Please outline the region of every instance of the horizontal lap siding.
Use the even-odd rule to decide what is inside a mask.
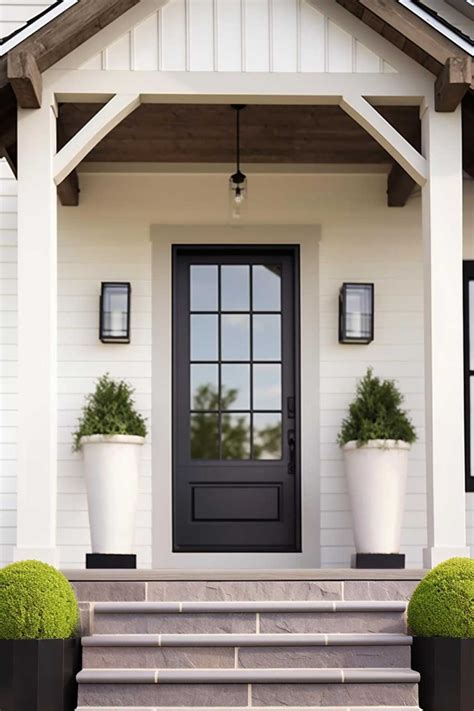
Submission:
[[[323,567],[344,567],[348,565],[353,548],[351,516],[342,456],[336,441],[341,422],[353,397],[357,381],[365,372],[368,366],[373,366],[376,375],[395,379],[406,396],[406,403],[417,429],[419,440],[410,453],[409,476],[402,539],[402,552],[406,554],[408,567],[421,567],[422,548],[426,545],[426,483],[424,449],[423,302],[422,258],[419,200],[412,200],[403,211],[388,212],[381,205],[343,204],[323,233],[320,256],[321,423],[321,507],[322,527],[321,554]],[[375,340],[369,346],[339,345],[337,332],[338,292],[343,281],[375,282]]]
[[[421,552],[426,543],[426,490],[424,444],[424,411],[422,269],[419,198],[413,198],[404,210],[388,210],[385,206],[385,181],[383,176],[252,176],[249,221],[262,224],[281,223],[321,224],[319,284],[320,304],[320,359],[321,523],[322,565],[328,567],[348,566],[353,547],[350,513],[341,455],[334,441],[358,379],[371,364],[380,376],[397,378],[421,439],[411,451],[409,478],[402,542],[409,566],[421,566]],[[150,225],[156,223],[226,223],[227,189],[225,176],[95,175],[81,175],[81,207],[60,209],[59,225],[59,423],[58,540],[63,567],[83,566],[85,553],[90,550],[86,497],[80,456],[71,452],[72,434],[86,394],[92,389],[95,379],[105,372],[130,381],[135,388],[138,408],[151,417],[151,260]],[[0,428],[1,438],[0,563],[11,560],[15,538],[16,344],[16,284],[15,182],[1,163],[0,198],[0,285],[2,293],[0,309],[2,342]],[[376,338],[371,346],[342,346],[337,343],[337,297],[340,283],[352,280],[376,282]],[[114,279],[132,282],[132,344],[116,346],[100,344],[97,336],[100,281]],[[151,565],[151,440],[144,447],[135,543],[141,566]],[[466,257],[474,257],[473,184],[466,184]],[[467,496],[468,540],[474,547],[474,493]]]
[[[0,5],[0,37],[4,37],[22,27],[27,22],[45,10],[49,5],[53,4],[54,0],[30,0],[30,2],[25,2],[22,0],[1,0]]]
[[[135,400],[138,408],[151,421],[151,266],[149,234],[134,224],[115,222],[113,213],[104,220],[90,218],[87,195],[81,194],[81,208],[60,210],[58,305],[58,403],[58,541],[61,565],[65,567],[83,567],[86,553],[91,551],[85,485],[80,454],[72,452],[71,443],[85,397],[94,387],[96,379],[106,372],[117,378],[125,378],[135,389]],[[128,345],[101,344],[98,337],[99,301],[101,281],[130,281],[132,285],[132,343]],[[151,563],[151,446],[148,441],[143,450],[141,465],[135,543],[139,567],[149,567]]]
[[[0,566],[11,561],[16,538],[16,453],[17,431],[17,375],[16,352],[17,337],[16,288],[17,266],[16,211],[16,182],[5,160],[0,160]]]

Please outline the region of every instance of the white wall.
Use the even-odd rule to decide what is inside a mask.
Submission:
[[[356,380],[370,363],[380,375],[396,378],[407,395],[406,401],[421,436],[411,455],[408,494],[402,544],[410,566],[421,566],[421,550],[426,542],[424,444],[422,276],[419,197],[414,196],[404,209],[387,209],[384,176],[251,175],[250,170],[249,220],[261,224],[320,223],[322,227],[319,280],[321,305],[321,459],[322,561],[324,566],[347,566],[352,550],[350,516],[340,453],[334,442],[341,418],[354,390]],[[60,209],[59,278],[59,454],[58,537],[63,567],[82,566],[89,543],[85,490],[78,455],[71,453],[71,435],[86,393],[91,389],[95,378],[106,371],[129,380],[137,389],[137,403],[147,416],[151,416],[151,246],[148,227],[153,223],[225,223],[227,207],[227,176],[127,175],[81,174],[81,207]],[[1,333],[0,454],[0,564],[10,561],[15,537],[15,361],[15,254],[15,184],[5,164],[0,164],[0,305]],[[370,347],[342,346],[337,343],[337,293],[342,280],[373,280],[376,285],[376,339]],[[133,291],[132,345],[125,346],[102,345],[97,340],[99,282],[109,279],[131,280]],[[136,540],[140,566],[151,564],[151,445],[145,447]],[[466,258],[474,258],[474,183],[465,183]],[[469,545],[474,546],[474,494],[467,495]]]
[[[16,376],[16,210],[16,182],[5,160],[0,160],[0,565],[11,561],[16,538],[16,430],[17,423],[16,400],[17,383]]]
[[[474,181],[469,182],[469,190],[465,191],[464,202],[464,259],[474,260]],[[466,494],[466,507],[467,543],[471,548],[471,553],[474,557],[474,492]]]
[[[53,4],[54,0],[30,0],[30,2],[25,2],[22,0],[1,0],[0,5],[0,37],[6,36],[24,25],[28,21],[46,9],[49,5]]]

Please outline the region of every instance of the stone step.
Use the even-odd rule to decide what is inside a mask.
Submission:
[[[290,707],[286,706],[284,711],[421,711],[418,706],[364,706],[352,707],[340,706],[336,707],[318,706]],[[120,707],[120,711],[176,711],[176,707],[161,707],[149,706],[129,707]],[[112,711],[118,707],[114,706],[82,706],[77,708],[76,711]],[[249,707],[219,707],[219,711],[248,711]],[[282,711],[282,706],[270,707],[266,706],[264,711]],[[192,711],[209,711],[209,707],[194,707]]]
[[[338,633],[342,632],[377,633],[402,633],[406,631],[405,611],[407,602],[390,601],[255,601],[169,602],[145,602],[98,602],[93,604],[94,633],[103,634],[109,633],[120,634],[138,633],[143,634],[235,634],[250,634],[258,632],[266,634],[293,633]]]
[[[281,706],[318,706],[322,704],[346,708],[348,702],[356,706],[382,706],[386,705],[417,706],[419,674],[409,669],[346,668],[342,669],[185,669],[85,669],[78,674],[80,706],[133,706],[207,707],[244,706],[262,707]]]
[[[289,635],[285,634],[221,635],[97,635],[83,639],[83,668],[296,668],[373,667],[405,667],[410,665],[410,646],[413,638],[402,634],[343,634]]]

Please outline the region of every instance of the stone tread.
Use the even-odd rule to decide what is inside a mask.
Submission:
[[[418,706],[373,706],[367,707],[357,706],[345,707],[339,706],[338,707],[316,706],[292,707],[284,706],[285,711],[422,711]],[[121,707],[119,711],[180,711],[180,707],[162,707],[141,706],[139,707]],[[76,711],[117,711],[117,706],[81,706],[77,707]],[[237,707],[234,706],[230,707],[219,707],[219,711],[248,711],[249,707]],[[265,707],[264,711],[282,711],[282,706],[277,707]],[[193,711],[209,711],[209,707],[193,707]],[[181,707],[185,711],[189,711],[189,707]]]
[[[132,601],[128,602],[97,602],[93,604],[95,614],[148,614],[233,613],[257,613],[261,612],[282,613],[312,613],[405,612],[408,604],[404,601],[336,601],[250,601],[166,602]]]
[[[297,634],[224,634],[99,634],[82,638],[83,647],[248,647],[267,646],[271,647],[326,646],[408,646],[412,644],[412,637],[404,634],[390,633],[368,633],[364,634],[350,633],[313,634],[309,633]]]
[[[77,676],[78,684],[286,684],[418,684],[421,675],[410,669],[376,668],[353,668],[349,669],[216,669],[209,670],[201,669],[83,669]]]

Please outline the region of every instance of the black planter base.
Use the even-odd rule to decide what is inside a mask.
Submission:
[[[358,553],[352,556],[351,565],[352,568],[361,569],[405,569],[405,554],[388,554],[366,553]]]
[[[136,569],[136,554],[110,554],[92,553],[90,554],[86,554],[86,569]]]
[[[428,638],[414,637],[412,651],[412,667],[422,675],[419,689],[420,699],[420,707],[425,711],[474,711],[474,639]]]
[[[76,674],[81,670],[81,639],[53,640],[0,640],[0,711],[74,711],[77,706],[77,691]]]

